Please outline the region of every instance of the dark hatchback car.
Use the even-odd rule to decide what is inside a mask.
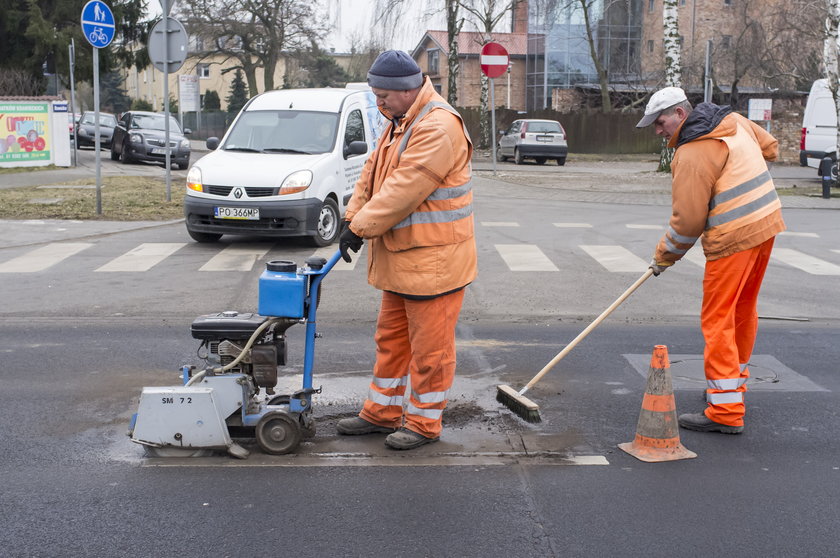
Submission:
[[[77,146],[80,147],[88,146],[95,147],[95,138],[96,116],[95,111],[85,111],[81,116],[76,124],[76,130]],[[117,119],[113,114],[101,112],[99,114],[99,126],[100,148],[109,148],[111,144],[114,130],[117,124]]]
[[[111,159],[129,163],[135,161],[147,161],[165,164],[166,153],[165,136],[165,129],[166,125],[165,114],[141,111],[131,111],[123,114],[116,127],[111,145]],[[183,130],[177,120],[170,115],[169,122],[169,137],[170,161],[181,169],[185,169],[189,166],[190,152],[190,142],[185,136],[192,132],[188,129]]]

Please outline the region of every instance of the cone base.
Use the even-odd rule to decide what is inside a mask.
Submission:
[[[656,448],[641,446],[633,442],[618,444],[618,447],[624,451],[642,461],[649,462],[661,462],[678,460],[696,458],[697,454],[689,450],[680,444],[672,448]]]

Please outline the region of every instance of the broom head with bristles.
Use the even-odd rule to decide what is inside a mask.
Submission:
[[[541,421],[539,410],[539,406],[534,402],[507,385],[497,385],[497,401],[503,404],[513,412],[529,423],[537,423]]]

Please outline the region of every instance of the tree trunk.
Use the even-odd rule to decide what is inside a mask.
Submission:
[[[598,56],[596,48],[596,41],[592,34],[589,9],[593,7],[594,2],[583,0],[579,0],[582,10],[584,19],[587,41],[589,43],[590,55],[596,70],[599,81],[602,105],[602,112],[608,115],[612,110],[612,106],[609,89],[608,76],[606,69]]]
[[[447,93],[447,102],[454,107],[458,101],[457,81],[458,73],[460,68],[458,60],[458,37],[462,24],[463,20],[459,21],[458,16],[459,0],[446,0],[448,44],[448,55],[447,62],[448,70]]]
[[[838,117],[840,123],[840,72],[838,54],[840,47],[840,0],[827,0],[827,16],[825,25],[826,33],[824,44],[823,61],[829,88],[833,96]],[[838,126],[836,134],[836,141],[835,162],[840,161],[840,126]]]
[[[681,72],[678,17],[678,0],[663,0],[663,27],[665,63],[665,82],[667,86],[681,87]],[[673,149],[667,148],[667,142],[663,142],[658,169],[661,172],[670,172],[670,167],[673,156]]]
[[[492,136],[495,132],[494,130],[491,134],[489,112],[491,110],[488,99],[489,97],[489,79],[482,72],[481,79],[480,106],[482,107],[480,122],[480,130],[479,147],[483,149],[491,146],[489,142],[493,140]]]

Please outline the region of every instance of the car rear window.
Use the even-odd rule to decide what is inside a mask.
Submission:
[[[529,122],[527,126],[527,131],[534,133],[546,133],[551,132],[558,133],[562,132],[562,128],[558,122]]]

